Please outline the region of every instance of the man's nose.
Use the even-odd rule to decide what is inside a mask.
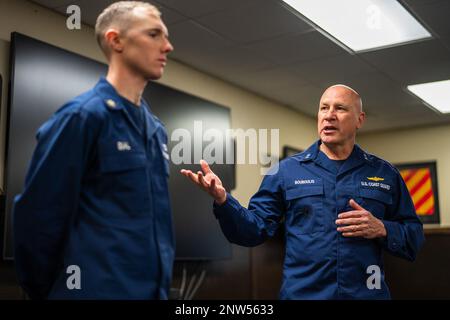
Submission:
[[[329,111],[328,109],[324,116],[325,119],[335,119],[336,117],[336,111],[334,109],[330,108]]]
[[[168,39],[166,39],[163,47],[163,52],[167,54],[173,51],[174,49],[173,45],[172,45]]]

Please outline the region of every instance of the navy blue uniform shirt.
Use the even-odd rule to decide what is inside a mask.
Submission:
[[[143,102],[140,111],[146,112],[141,126],[135,122],[124,104],[124,100],[103,77],[93,89],[69,102],[60,109],[37,131],[37,143],[27,175],[23,193],[16,197],[13,214],[15,262],[19,282],[31,298],[70,299],[167,299],[170,285],[174,255],[174,244],[168,186],[169,167],[167,149],[167,136],[163,124],[147,110],[147,105]],[[80,269],[80,287],[74,287],[73,267]]]
[[[273,235],[284,217],[286,246],[282,284],[280,294],[280,299],[389,299],[390,294],[384,279],[382,252],[384,250],[394,255],[413,261],[424,240],[422,225],[416,214],[409,192],[398,171],[387,162],[363,151],[356,145],[346,161],[338,165],[319,150],[320,140],[307,150],[280,162],[278,170],[275,174],[265,176],[258,192],[251,198],[248,209],[243,207],[228,193],[226,203],[213,208],[225,235],[230,242],[245,246],[256,246]],[[354,200],[384,223],[388,236],[383,239],[372,239],[343,237],[337,230],[336,220],[338,215],[343,212],[353,210],[349,205],[350,198]],[[372,277],[376,268],[380,271],[378,288],[373,286]]]

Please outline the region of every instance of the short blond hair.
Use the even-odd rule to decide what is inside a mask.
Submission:
[[[107,57],[109,54],[110,50],[105,41],[104,36],[107,30],[111,27],[117,27],[120,32],[125,32],[134,21],[133,12],[136,8],[141,8],[150,10],[155,16],[160,17],[161,13],[157,7],[147,2],[137,1],[120,1],[112,4],[103,10],[103,12],[98,16],[95,27],[95,33],[98,44]]]

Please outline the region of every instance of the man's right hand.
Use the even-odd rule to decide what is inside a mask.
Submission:
[[[225,189],[222,184],[220,178],[213,173],[208,164],[205,160],[201,160],[200,163],[203,172],[199,170],[196,174],[189,170],[182,169],[180,172],[201,188],[208,193],[214,198],[216,203],[220,205],[226,201],[227,194]]]

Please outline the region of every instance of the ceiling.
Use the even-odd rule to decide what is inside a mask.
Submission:
[[[171,58],[308,115],[315,118],[320,96],[324,89],[332,84],[341,83],[349,85],[359,92],[362,97],[367,119],[364,131],[371,131],[450,123],[450,116],[437,113],[406,91],[406,85],[433,81],[450,79],[450,0],[400,0],[426,27],[433,35],[433,39],[359,54],[351,54],[320,33],[289,10],[278,0],[152,0],[161,9],[163,19],[169,30],[171,41],[175,48]],[[102,0],[35,0],[35,2],[64,14],[68,5],[75,4],[80,5],[83,22],[92,26],[101,10],[114,1]]]

